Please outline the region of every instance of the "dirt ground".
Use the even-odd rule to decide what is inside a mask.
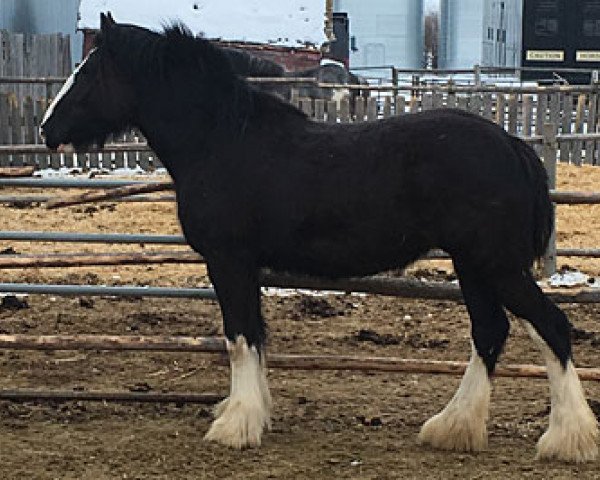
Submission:
[[[415,444],[420,425],[445,405],[458,385],[457,377],[428,375],[338,372],[269,371],[275,406],[272,431],[265,434],[262,448],[236,452],[201,440],[210,423],[210,406],[192,406],[69,402],[52,404],[0,402],[0,478],[7,479],[372,479],[443,479],[600,478],[600,463],[578,466],[534,461],[534,444],[547,425],[549,402],[547,381],[526,379],[495,379],[490,415],[488,450],[477,455],[440,452]],[[371,296],[345,295],[318,297],[299,295],[265,297],[263,310],[270,327],[269,351],[281,353],[328,353],[466,360],[469,352],[469,325],[464,305],[455,302],[409,300]],[[28,388],[110,390],[188,391],[227,394],[228,369],[214,365],[209,356],[199,354],[87,352],[33,352],[0,350],[0,389]],[[36,334],[72,333],[217,335],[221,330],[218,308],[214,302],[168,299],[75,298],[28,296],[20,309],[0,304],[0,332]],[[173,205],[106,203],[49,211],[37,206],[0,206],[5,230],[179,233]],[[155,265],[93,268],[2,270],[2,282],[80,283],[195,286],[208,284],[204,269],[197,265]],[[600,206],[568,207],[558,207],[559,247],[600,247]],[[574,347],[577,366],[600,366],[597,351],[600,342],[599,305],[562,305],[577,329]],[[600,168],[560,166],[559,189],[600,191]],[[0,250],[7,252],[112,251],[139,250],[140,246],[47,245],[0,241]],[[543,363],[518,322],[514,323],[502,363]],[[600,276],[600,260],[561,258],[558,265],[577,268],[592,276]],[[585,387],[595,412],[600,416],[600,384],[587,382]],[[434,274],[446,264],[420,262],[418,274]],[[146,245],[146,250],[162,249]]]

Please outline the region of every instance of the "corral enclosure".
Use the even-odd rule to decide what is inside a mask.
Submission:
[[[270,371],[276,405],[273,432],[267,435],[263,449],[235,452],[201,442],[210,420],[209,407],[178,404],[156,405],[67,402],[0,402],[0,448],[6,472],[14,478],[469,478],[497,476],[504,478],[596,478],[595,465],[575,467],[555,463],[539,464],[533,460],[534,444],[547,422],[548,396],[546,382],[532,379],[496,379],[493,397],[488,451],[478,455],[444,453],[418,447],[414,439],[421,423],[448,401],[459,379],[426,375],[355,372]],[[468,349],[468,320],[463,304],[444,300],[429,301],[346,294],[319,296],[268,291],[263,307],[271,328],[270,351],[280,353],[362,354],[389,357],[464,360]],[[106,390],[158,393],[191,391],[224,394],[227,388],[227,370],[201,354],[82,351],[37,352],[2,350],[0,354],[1,388],[42,388],[80,392]],[[221,330],[217,305],[212,301],[99,297],[30,296],[24,299],[7,297],[0,306],[0,330],[5,334],[219,335]],[[596,130],[596,90],[561,92],[556,95],[517,96],[507,92],[436,92],[404,97],[394,94],[358,101],[352,118],[348,103],[334,104],[296,99],[301,108],[323,121],[358,121],[447,104],[474,110],[499,122],[515,133],[539,134],[546,122],[568,134]],[[173,203],[128,203],[106,202],[49,212],[36,203],[12,201],[2,207],[6,230],[154,233],[179,234]],[[3,270],[4,282],[196,287],[209,284],[203,267],[198,265],[144,265],[136,266]],[[571,165],[595,162],[595,137],[567,141],[556,153],[569,152],[558,170],[559,190],[594,190],[600,181],[596,167]],[[38,167],[102,169],[142,165],[138,155],[152,155],[143,151],[133,154],[93,154],[83,159],[40,154],[36,157],[5,153],[8,164],[34,163]],[[559,247],[598,246],[596,206],[559,206]],[[596,305],[571,304],[564,307],[577,327],[575,358],[579,366],[597,367],[596,349],[600,342]],[[141,246],[78,246],[2,241],[3,254],[139,251]],[[516,322],[503,363],[541,362]],[[419,264],[410,272],[418,278],[453,280],[445,260]],[[577,267],[595,277],[600,271],[597,264],[588,260],[559,259],[559,265]],[[598,412],[599,386],[595,383],[587,385],[593,408]],[[141,245],[144,251],[155,250],[151,245]],[[13,188],[5,187],[3,193],[14,193]]]

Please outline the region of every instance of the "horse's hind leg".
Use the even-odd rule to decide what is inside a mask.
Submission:
[[[505,313],[495,294],[492,286],[472,269],[455,261],[455,269],[459,277],[462,292],[471,319],[472,337],[472,352],[470,361],[459,387],[454,396],[444,409],[424,424],[419,435],[419,441],[441,449],[460,451],[480,451],[487,446],[487,422],[491,387],[489,376],[493,371],[509,331],[509,323]]]
[[[218,405],[215,410],[216,419],[204,438],[235,448],[251,447],[260,445],[263,429],[270,426],[271,399],[267,383],[264,350],[264,325],[260,311],[260,293],[258,279],[258,269],[242,254],[227,251],[227,254],[207,257],[207,261],[210,277],[215,287],[222,312],[228,353],[230,362],[231,380],[229,397]]]
[[[570,324],[564,313],[544,295],[529,272],[521,272],[515,275],[503,277],[496,280],[498,294],[504,306],[517,316],[525,320],[525,325],[530,335],[539,346],[546,362],[550,384],[551,400],[551,409],[549,427],[537,443],[538,458],[577,462],[583,462],[595,459],[598,453],[597,443],[598,429],[596,419],[586,401],[583,390],[571,359]]]

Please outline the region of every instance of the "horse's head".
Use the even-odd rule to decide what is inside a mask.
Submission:
[[[52,149],[70,145],[81,151],[92,144],[103,145],[108,135],[122,131],[131,121],[135,96],[133,86],[115,66],[110,39],[111,33],[118,28],[109,12],[108,16],[101,13],[101,31],[95,46],[67,80],[47,110],[40,126],[40,132],[47,146]]]

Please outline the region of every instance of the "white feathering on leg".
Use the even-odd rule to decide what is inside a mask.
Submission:
[[[271,426],[270,413],[272,404],[266,377],[266,370],[264,355],[260,356],[255,347],[248,347],[246,339],[242,336],[238,336],[235,342],[226,341],[229,354],[231,370],[231,379],[230,396],[215,407],[215,414],[216,418],[205,437],[206,440],[215,441],[224,445],[240,449],[246,447],[260,446],[263,429]]]
[[[537,459],[553,459],[570,462],[584,462],[594,460],[598,457],[597,441],[598,437],[598,427],[596,419],[585,398],[583,389],[573,364],[570,358],[564,369],[559,360],[546,343],[529,323],[523,322],[529,334],[540,347],[546,362],[551,394],[551,407],[549,427],[537,443]]]
[[[491,384],[488,377],[486,366],[473,346],[471,358],[459,387],[454,396],[442,411],[428,420],[422,427],[418,437],[419,444],[427,444],[439,449],[458,451],[481,451],[487,446],[487,423],[491,388]]]

